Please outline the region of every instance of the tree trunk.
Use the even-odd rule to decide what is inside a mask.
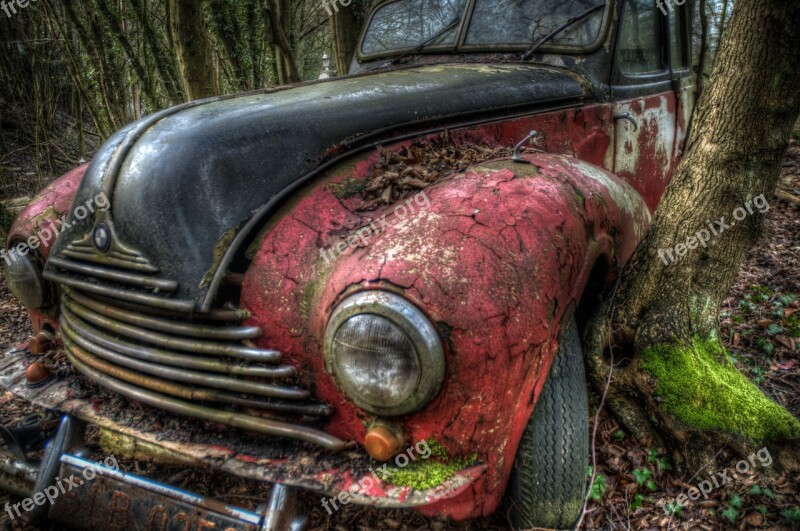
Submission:
[[[355,13],[355,6],[352,5],[348,8],[341,8],[337,11],[332,11],[330,18],[336,69],[338,75],[345,75],[349,72],[350,63],[357,46],[360,28]]]
[[[169,5],[172,37],[176,44],[181,72],[184,78],[186,92],[190,100],[198,99],[220,94],[220,89],[212,57],[211,45],[206,28],[203,11],[204,2],[195,0],[169,0]]]
[[[701,36],[698,67],[695,92],[695,101],[699,101],[701,95],[705,84],[705,72],[707,65],[709,50],[709,41],[708,37],[709,31],[706,0],[700,0],[699,5],[699,14],[701,29]]]
[[[791,129],[800,112],[800,3],[777,0],[737,0],[715,63],[714,72],[696,112],[685,154],[656,212],[649,232],[625,267],[616,294],[586,330],[587,365],[594,384],[604,389],[611,359],[614,364],[607,400],[615,415],[638,437],[669,445],[677,466],[694,472],[725,444],[743,455],[766,444],[776,451],[780,465],[800,470],[797,442],[800,438],[800,424],[790,413],[769,399],[730,363],[718,337],[720,305],[734,282],[745,255],[762,233],[763,213],[773,199]]]
[[[291,12],[289,0],[268,0],[269,39],[273,46],[273,56],[275,60],[275,69],[277,81],[279,85],[294,83],[301,80],[295,54],[289,38],[291,31]]]

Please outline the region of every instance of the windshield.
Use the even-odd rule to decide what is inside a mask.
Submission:
[[[417,47],[445,28],[462,13],[466,0],[400,0],[385,5],[376,12],[371,21],[361,49],[363,54],[374,54]],[[458,24],[428,45],[455,44]]]
[[[513,48],[523,47],[548,34],[572,18],[592,7],[602,4],[604,0],[476,0],[472,15],[468,21],[464,46],[506,46]],[[361,54],[374,55],[412,49],[440,31],[462,12],[467,0],[399,0],[382,5],[373,15],[361,46]],[[594,14],[566,29],[548,41],[548,45],[564,45],[576,47],[585,47],[594,43],[600,32],[604,10],[600,9]],[[446,45],[455,46],[459,27],[455,27],[427,46]]]

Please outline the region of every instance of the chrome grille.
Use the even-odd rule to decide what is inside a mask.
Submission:
[[[292,385],[297,376],[295,367],[280,364],[281,354],[274,350],[255,348],[250,341],[262,335],[259,327],[240,325],[247,313],[240,310],[219,310],[196,318],[168,316],[168,312],[102,297],[66,284],[62,285],[61,312],[61,334],[71,364],[87,378],[124,396],[164,410],[262,433],[307,441],[332,449],[343,449],[345,442],[320,430],[286,420],[301,417],[306,421],[320,420],[333,412],[329,406],[312,401],[308,390]],[[253,409],[263,412],[267,418],[242,412]]]

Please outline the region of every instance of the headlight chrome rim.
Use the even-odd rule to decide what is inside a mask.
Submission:
[[[47,287],[42,277],[41,270],[35,262],[35,258],[30,257],[30,253],[22,254],[12,247],[8,252],[10,263],[5,264],[5,272],[6,282],[10,291],[22,304],[28,308],[38,310],[48,305],[50,301],[48,299]],[[23,293],[18,286],[19,278],[23,278],[27,281],[32,283],[34,292]]]
[[[333,376],[342,392],[359,407],[371,413],[386,416],[394,416],[410,414],[422,408],[432,400],[440,389],[444,379],[445,365],[444,352],[438,332],[429,319],[412,303],[403,297],[387,291],[372,290],[359,292],[349,296],[337,306],[329,321],[325,336],[325,349],[324,353],[326,369]],[[336,373],[334,343],[337,331],[353,316],[371,314],[387,319],[400,328],[410,339],[415,350],[420,368],[418,383],[415,391],[403,402],[392,406],[381,406],[366,401],[359,396],[358,389],[351,389],[347,380]]]

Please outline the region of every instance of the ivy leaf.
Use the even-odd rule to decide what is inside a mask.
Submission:
[[[645,468],[639,469],[632,469],[632,473],[636,480],[637,484],[642,485],[650,478],[652,477],[652,473],[649,469]]]
[[[648,490],[652,491],[656,491],[658,487],[654,481],[650,479],[646,481],[645,486]]]
[[[666,508],[669,513],[674,516],[681,517],[682,515],[682,507],[677,501],[673,501],[666,504]]]
[[[800,524],[800,508],[794,507],[781,512],[781,516],[786,520],[792,523],[796,524]]]
[[[722,516],[724,516],[731,524],[735,523],[739,513],[733,507],[729,507],[721,512]]]
[[[748,494],[753,495],[759,495],[763,492],[762,491],[759,485],[754,485],[748,490]]]
[[[785,328],[782,326],[776,323],[771,323],[773,324],[768,325],[767,330],[768,335],[770,336],[774,336],[781,333],[785,332]]]
[[[631,510],[635,512],[637,509],[641,508],[645,499],[643,495],[641,494],[635,494],[634,499],[630,506]]]
[[[606,492],[607,488],[605,479],[603,475],[597,475],[593,484],[590,491],[590,498],[596,501],[598,501],[602,499],[604,493]]]
[[[742,506],[743,502],[742,498],[738,495],[734,495],[730,498],[729,502],[730,506],[734,507],[739,508]]]

